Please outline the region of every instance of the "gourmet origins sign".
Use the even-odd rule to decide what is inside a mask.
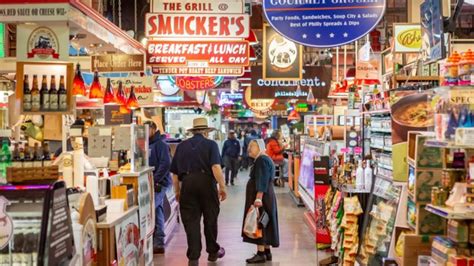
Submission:
[[[353,42],[369,33],[379,22],[382,18],[385,11],[385,0],[263,0],[263,7],[266,18],[273,28],[288,39],[307,46],[318,47],[334,47]]]

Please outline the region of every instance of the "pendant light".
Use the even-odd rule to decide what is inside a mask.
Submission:
[[[122,81],[120,81],[118,87],[117,93],[115,99],[116,103],[120,105],[119,113],[126,114],[130,112],[130,111],[127,107],[127,99],[125,93],[123,89],[123,85]]]
[[[298,84],[295,92],[297,96],[301,95],[302,93],[300,84]]]
[[[310,104],[314,104],[315,102],[315,98],[313,94],[313,90],[311,86],[310,86],[308,90],[307,102]]]
[[[116,100],[114,95],[114,91],[112,86],[110,78],[107,78],[107,81],[105,94],[103,100],[104,104],[110,104],[115,102]]]
[[[127,108],[130,109],[135,109],[139,108],[138,100],[137,99],[134,92],[134,86],[132,85],[130,90],[130,94],[127,103]]]
[[[75,74],[73,81],[72,91],[72,95],[80,95],[85,96],[86,94],[86,89],[85,85],[80,68],[80,64],[78,63],[77,62]]]
[[[104,98],[104,94],[102,90],[102,87],[99,81],[99,75],[97,69],[96,69],[94,73],[94,76],[93,81],[90,87],[89,95],[89,99],[100,99]]]

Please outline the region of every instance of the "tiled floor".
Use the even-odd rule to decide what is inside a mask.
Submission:
[[[281,246],[273,251],[273,261],[262,265],[295,266],[299,266],[316,265],[317,258],[313,235],[310,232],[303,220],[303,216],[304,208],[297,208],[288,193],[288,188],[277,188],[279,220],[280,224],[280,240]],[[221,204],[221,212],[219,218],[219,242],[226,250],[226,256],[216,263],[208,263],[205,251],[205,242],[203,238],[203,251],[201,255],[200,265],[214,265],[231,266],[246,265],[245,259],[252,256],[256,249],[254,245],[243,243],[241,237],[241,227],[243,215],[243,208],[245,196],[245,187],[248,177],[247,173],[241,172],[236,182],[236,186],[228,188],[228,199]],[[187,265],[186,251],[187,247],[186,242],[186,236],[181,225],[173,238],[167,246],[165,255],[154,255],[154,265],[178,266]]]

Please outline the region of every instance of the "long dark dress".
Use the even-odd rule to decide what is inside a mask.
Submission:
[[[257,192],[263,192],[263,196],[262,201],[264,210],[268,213],[270,219],[268,225],[263,231],[263,238],[257,239],[252,239],[248,237],[242,232],[243,241],[249,243],[260,245],[269,245],[275,247],[279,247],[279,233],[278,218],[277,203],[273,183],[275,172],[275,168],[272,160],[267,155],[261,155],[256,159],[254,164],[251,169],[249,180],[246,187],[246,197],[244,213],[244,222],[245,220],[245,215],[250,207],[255,201]]]

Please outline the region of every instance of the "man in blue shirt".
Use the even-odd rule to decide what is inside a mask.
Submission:
[[[237,176],[239,164],[239,157],[241,152],[241,148],[240,143],[236,138],[235,131],[230,130],[228,135],[228,139],[224,142],[222,150],[222,155],[224,163],[225,169],[225,181],[227,186],[229,183],[229,173],[230,175],[230,180],[232,187],[234,184],[234,180]]]
[[[173,174],[173,185],[176,197],[180,205],[181,219],[183,223],[187,238],[188,249],[187,254],[189,261],[189,265],[199,265],[199,260],[202,247],[201,240],[201,217],[204,216],[204,232],[206,240],[206,250],[209,254],[208,261],[213,262],[220,258],[224,257],[225,251],[217,242],[218,227],[217,222],[220,209],[220,201],[226,200],[227,194],[221,167],[221,159],[217,143],[207,138],[210,131],[215,129],[208,127],[208,122],[206,118],[196,118],[193,122],[193,128],[189,129],[193,133],[193,137],[184,141],[178,145],[171,165],[171,171]]]
[[[160,132],[157,128],[157,126],[153,121],[148,121],[144,123],[149,125],[149,165],[154,167],[153,177],[154,175],[155,201],[155,225],[153,249],[154,254],[164,254],[165,250],[165,237],[164,226],[165,222],[163,205],[167,189],[171,186],[170,167],[171,163],[170,150],[167,144],[162,140]]]

